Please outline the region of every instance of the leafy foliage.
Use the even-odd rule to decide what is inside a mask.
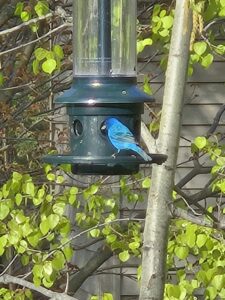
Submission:
[[[28,272],[36,286],[42,285],[49,289],[56,289],[68,274],[75,274],[77,266],[71,265],[71,258],[76,250],[75,243],[77,237],[83,234],[92,242],[103,240],[105,246],[111,249],[122,263],[128,262],[131,257],[141,257],[142,235],[142,227],[140,222],[134,220],[126,221],[117,219],[121,211],[120,202],[120,195],[107,192],[101,181],[96,182],[88,187],[68,186],[67,177],[47,164],[44,176],[39,159],[44,153],[54,149],[48,117],[54,111],[48,101],[51,95],[64,90],[71,64],[69,57],[71,53],[71,32],[65,31],[58,37],[57,27],[65,21],[63,17],[56,14],[56,2],[43,0],[39,1],[15,1],[13,16],[8,16],[12,26],[23,25],[20,31],[2,37],[2,51],[8,48],[9,53],[4,54],[4,68],[0,68],[0,86],[4,102],[0,101],[1,121],[0,138],[5,141],[7,136],[6,151],[0,152],[0,158],[3,163],[1,171],[2,186],[0,190],[0,255],[5,269],[12,261],[12,255],[15,259],[17,267],[16,274],[23,275]],[[203,287],[205,299],[225,298],[224,280],[224,233],[219,229],[213,228],[217,226],[211,217],[224,216],[224,207],[218,203],[206,208],[205,217],[212,224],[212,229],[193,224],[185,220],[174,220],[171,226],[167,262],[169,272],[165,292],[165,299],[194,299],[196,293]],[[191,0],[193,12],[193,27],[190,48],[189,75],[194,72],[195,65],[199,65],[206,69],[211,65],[214,59],[225,54],[225,46],[221,40],[217,39],[218,32],[216,27],[225,15],[225,1],[219,0],[197,1]],[[165,70],[169,48],[174,15],[173,7],[159,3],[154,6],[148,27],[149,32],[139,30],[137,49],[140,54],[148,45],[159,50],[161,69]],[[225,192],[224,170],[225,160],[224,147],[221,143],[222,135],[206,136],[202,135],[195,138],[192,144],[192,154],[197,164],[205,156],[211,163],[211,182],[208,187],[210,191],[222,197]],[[145,192],[151,185],[151,177],[137,174],[130,178],[122,177],[119,184],[123,198],[127,206],[134,208],[144,200]],[[32,299],[32,292],[27,289],[10,290],[7,286],[0,288],[1,299]],[[188,212],[191,208],[183,202],[178,193],[174,193],[173,202],[175,207],[181,207]],[[149,126],[152,133],[157,135],[160,119],[160,112],[154,114],[154,120]],[[152,75],[148,74],[144,80],[144,91],[151,95],[153,91],[150,82]],[[105,300],[112,300],[113,296],[106,291],[101,297]],[[68,209],[73,209],[74,215],[72,220],[65,215]],[[46,16],[54,11],[54,16],[35,22],[31,21]],[[59,138],[64,129],[55,128]],[[141,266],[137,271],[137,279],[141,278]],[[17,50],[10,48],[18,46],[17,43],[23,46]],[[133,216],[133,210],[128,208],[129,216]],[[99,299],[99,296],[92,296],[92,300]],[[8,29],[3,23],[1,30]],[[54,34],[48,34],[51,29],[55,30]],[[68,172],[68,167],[64,165],[64,170]]]

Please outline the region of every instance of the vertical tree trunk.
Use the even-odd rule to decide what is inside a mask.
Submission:
[[[191,23],[189,4],[189,0],[177,0],[176,4],[174,24],[172,34],[168,65],[167,69],[162,112],[157,148],[159,152],[168,155],[167,161],[162,166],[153,166],[152,177],[152,181],[148,199],[148,203],[144,233],[143,257],[142,262],[142,277],[140,295],[140,300],[159,300],[163,299],[166,271],[165,267],[167,250],[167,243],[169,223],[169,202],[171,198],[174,182],[174,176],[178,151],[183,101],[187,70]]]

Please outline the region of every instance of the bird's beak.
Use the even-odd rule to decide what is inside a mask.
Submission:
[[[105,123],[105,121],[101,126],[101,128],[100,128],[103,135],[106,135],[107,133],[107,127]]]
[[[106,131],[106,124],[103,124],[101,127],[102,132],[103,131]]]

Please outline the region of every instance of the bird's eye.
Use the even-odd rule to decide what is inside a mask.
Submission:
[[[102,122],[101,126],[100,127],[101,133],[104,135],[108,134],[107,133],[107,128],[105,122],[106,121]]]

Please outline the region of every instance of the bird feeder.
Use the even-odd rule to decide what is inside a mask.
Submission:
[[[138,172],[140,164],[146,164],[145,160],[130,151],[121,151],[118,155],[114,155],[116,150],[109,141],[107,133],[104,129],[104,121],[109,117],[115,117],[130,129],[139,143],[140,136],[141,115],[144,109],[144,102],[154,102],[153,98],[141,91],[137,86],[136,67],[136,0],[73,0],[73,42],[74,64],[73,72],[74,78],[71,88],[62,95],[56,99],[55,103],[66,106],[69,117],[69,146],[66,153],[45,156],[44,161],[55,164],[71,164],[73,174],[96,174],[109,175],[130,174]],[[161,163],[165,160],[165,156],[154,154],[152,162]]]

